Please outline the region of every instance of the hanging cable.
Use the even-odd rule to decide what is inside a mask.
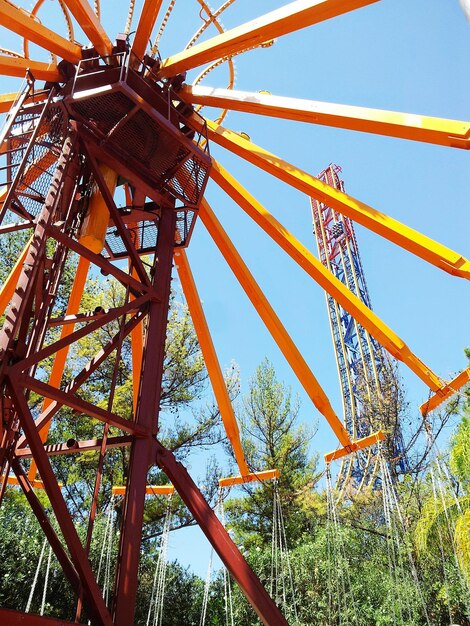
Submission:
[[[291,618],[291,624],[298,624],[298,616],[295,598],[294,586],[288,546],[280,495],[277,480],[274,480],[273,487],[273,505],[272,526],[271,549],[271,578],[270,585],[271,595],[286,616]]]
[[[337,509],[338,501],[336,501],[333,490],[330,469],[328,465],[326,470],[327,488],[327,540],[330,544],[328,551],[332,558],[333,566],[332,570],[333,574],[329,570],[331,597],[329,604],[329,609],[331,614],[333,611],[332,591],[333,585],[331,578],[335,576],[336,597],[338,616],[338,625],[340,626],[344,623],[350,623],[349,614],[352,613],[353,623],[358,624],[355,598],[354,597],[347,559],[347,555],[342,536],[337,513]],[[330,617],[330,622],[334,624],[334,618]],[[344,617],[347,622],[342,622]]]
[[[214,550],[212,547],[210,554],[208,568],[204,588],[203,600],[202,605],[201,615],[200,619],[199,626],[205,626],[209,596],[210,588],[212,581],[212,576],[213,560]]]
[[[43,616],[44,614],[48,584],[50,571],[52,555],[52,549],[50,545],[49,546],[48,557],[47,562],[46,571],[43,590],[41,605],[40,610],[40,615]]]
[[[100,584],[102,571],[103,573],[103,582],[101,586],[105,603],[108,604],[109,596],[109,592],[111,584],[111,570],[112,552],[114,537],[114,516],[115,500],[113,496],[107,509],[105,526],[101,549],[97,575],[97,583]]]
[[[389,501],[387,497],[387,491],[382,483],[382,493],[384,517],[387,530],[386,540],[387,554],[389,569],[390,589],[392,596],[392,600],[391,604],[393,613],[393,623],[396,626],[398,617],[400,619],[400,623],[403,624],[403,617],[398,590],[399,588],[397,576],[398,572],[397,562],[396,564],[395,546],[391,538],[391,531],[392,522]],[[379,459],[382,476],[383,475],[382,462],[382,458],[379,454]]]
[[[45,538],[42,546],[39,558],[34,577],[32,585],[26,606],[25,612],[29,614],[38,579],[40,570],[41,570],[42,563],[44,556],[45,550],[47,543],[47,538]]]
[[[456,541],[457,529],[451,510],[455,510],[458,516],[463,515],[462,507],[453,485],[446,463],[442,463],[437,443],[429,427],[426,427],[426,434],[431,451],[431,458],[430,475],[433,494],[434,512],[441,554],[442,567],[445,585],[449,588],[446,565],[448,565],[448,561],[445,557],[444,541],[439,520],[440,514],[444,515],[446,533],[452,548],[452,555],[462,594],[462,599],[468,616],[470,616],[470,584],[461,567]],[[450,620],[452,622],[450,601],[448,605]]]
[[[172,496],[170,495],[168,499],[161,538],[159,552],[154,577],[151,596],[147,618],[146,626],[161,626],[163,617],[163,609],[166,586],[167,566],[168,561],[167,559],[169,536],[171,527],[172,513],[171,502]]]
[[[225,622],[227,626],[234,626],[233,598],[232,591],[232,587],[230,575],[226,567],[223,568],[224,592]],[[216,509],[218,513],[220,521],[223,527],[226,528],[226,523],[223,493],[223,489],[219,488],[217,505]]]
[[[388,516],[387,516],[389,532],[395,542],[394,549],[395,549],[397,568],[400,579],[405,579],[406,573],[410,572],[420,601],[424,617],[427,625],[430,626],[430,621],[418,574],[417,567],[406,536],[407,530],[403,517],[397,493],[387,464],[383,454],[382,446],[379,443],[379,452],[381,467],[382,488],[385,495],[384,498],[384,509],[388,507]],[[403,602],[404,605],[409,614],[410,621],[414,621],[411,613],[411,608],[407,602]],[[403,546],[404,546],[409,567],[406,567],[404,560],[401,555]],[[400,609],[401,603],[397,602]]]

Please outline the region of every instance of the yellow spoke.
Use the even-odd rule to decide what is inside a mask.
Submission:
[[[197,336],[216,400],[227,436],[232,446],[239,469],[242,476],[249,474],[249,469],[246,463],[240,439],[239,429],[216,352],[190,267],[185,250],[181,248],[175,251],[175,261],[185,297]]]
[[[234,177],[218,163],[214,161],[210,174],[216,183],[303,269],[328,293],[366,329],[383,346],[396,358],[405,364],[431,389],[435,391],[439,390],[442,382],[379,317],[371,310],[337,278],[308,250],[267,211]]]
[[[197,86],[186,86],[181,93],[186,101],[190,103],[303,122],[383,135],[446,146],[470,149],[470,122],[438,118],[412,114],[316,101],[276,96],[274,95]]]
[[[213,141],[304,193],[332,207],[350,218],[428,262],[453,275],[470,279],[470,261],[450,249],[339,190],[335,189],[322,181],[245,139],[238,134],[207,120],[208,137]],[[196,115],[193,122],[198,123]]]
[[[63,1],[77,21],[82,29],[89,39],[100,55],[105,56],[110,55],[112,48],[112,44],[98,18],[87,0],[65,0]]]
[[[25,75],[28,69],[36,79],[47,81],[57,81],[61,80],[61,75],[56,64],[33,61],[29,59],[11,57],[4,55],[0,55],[0,75],[14,76],[23,78]]]
[[[457,392],[470,381],[470,368],[467,368],[460,373],[451,381],[445,384],[423,404],[421,405],[420,410],[423,416],[425,416],[429,413],[434,410],[445,401],[450,398],[453,394]]]
[[[9,93],[5,94],[1,94],[0,97],[0,113],[4,113],[9,111],[11,107],[16,100],[18,95],[17,93]]]
[[[171,76],[223,57],[230,56],[248,48],[262,44],[267,41],[296,31],[362,7],[372,4],[379,0],[312,0],[298,0],[280,8],[199,44],[193,46],[163,61],[160,72],[162,76]]]
[[[80,46],[67,40],[48,28],[37,22],[22,11],[5,0],[0,0],[0,25],[1,25],[43,48],[73,63],[78,62],[81,58],[81,50]]]
[[[134,38],[132,48],[132,53],[135,54],[140,60],[144,55],[156,20],[162,4],[163,0],[145,0],[141,13],[137,29]]]
[[[342,446],[350,446],[351,442],[348,434],[343,424],[332,408],[328,398],[285,328],[226,233],[207,202],[203,199],[199,214],[201,219],[212,238],[270,333],[308,395],[321,414],[325,417],[338,438]]]

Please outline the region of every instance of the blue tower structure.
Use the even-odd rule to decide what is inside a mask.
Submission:
[[[385,452],[397,474],[406,471],[407,463],[400,424],[398,419],[400,407],[400,390],[396,372],[396,363],[368,332],[330,296],[326,294],[327,306],[342,395],[345,425],[351,437],[355,439],[364,437],[381,427],[387,435]],[[349,218],[321,202],[311,197],[313,223],[319,257],[322,263],[368,307],[372,308],[353,223]],[[350,486],[355,490],[374,481],[377,470],[377,451],[372,447],[344,460],[340,470],[338,482],[345,487]],[[319,176],[320,180],[344,192],[343,181],[339,179],[340,167],[331,163]]]

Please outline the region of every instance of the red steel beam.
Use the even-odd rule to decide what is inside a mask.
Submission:
[[[110,215],[122,239],[134,268],[143,284],[150,287],[150,280],[146,272],[141,259],[133,243],[129,232],[125,225],[114,201],[113,196],[101,172],[99,165],[92,152],[88,150],[86,142],[83,146],[94,177]]]
[[[149,298],[149,295],[144,295],[122,306],[111,309],[88,324],[52,343],[18,363],[14,368],[20,371],[23,371],[58,352],[64,348],[86,336],[108,323],[113,321],[124,314],[128,313],[146,304]]]
[[[0,334],[0,357],[3,361],[2,370],[8,365],[8,359],[4,358],[5,354],[14,344],[23,317],[27,308],[30,297],[33,291],[40,268],[40,263],[45,250],[47,239],[47,229],[61,200],[61,193],[68,182],[67,177],[63,176],[63,172],[67,172],[68,166],[73,159],[75,140],[75,136],[70,136],[65,140],[61,156],[59,160],[42,210],[38,217],[37,222],[28,251],[25,258],[23,268],[17,284],[16,292],[13,296],[8,314]]]
[[[32,377],[23,375],[18,382],[21,386],[32,390],[41,395],[58,401],[62,404],[96,419],[127,432],[131,433],[138,437],[145,437],[149,434],[149,430],[140,424],[125,419],[116,414],[101,408],[83,400],[72,394],[63,391],[40,381]]]
[[[6,626],[73,626],[73,623],[62,619],[45,617],[29,613],[24,613],[0,608],[0,624],[4,624]]]
[[[102,438],[82,441],[69,441],[64,443],[45,445],[44,447],[48,456],[74,454],[99,450],[102,444]],[[106,449],[110,449],[127,446],[132,443],[132,436],[124,436],[108,437],[106,445]],[[30,458],[32,455],[31,448],[17,448],[14,455],[19,458]]]
[[[151,302],[148,315],[141,376],[140,399],[136,414],[136,421],[138,426],[154,433],[158,432],[158,417],[161,393],[167,321],[170,295],[172,266],[176,224],[176,210],[163,207],[159,221],[156,254],[156,270],[154,274],[154,288],[160,300]],[[134,623],[134,618],[145,499],[148,473],[155,441],[152,436],[141,440],[135,439],[132,445],[128,471],[118,558],[114,598],[114,614],[115,626],[128,626]]]
[[[94,312],[80,313],[73,315],[67,315],[62,317],[50,318],[48,322],[48,327],[63,326],[72,324],[73,325],[84,322],[89,322],[98,319],[104,315],[110,312],[118,310],[115,308],[108,308],[110,309],[98,310]]]
[[[13,458],[11,462],[11,466],[24,493],[26,498],[42,529],[62,568],[73,589],[77,589],[81,587],[80,579],[75,569],[58,536],[50,522],[48,516],[41,503],[36,495],[27,475],[17,458]]]
[[[78,574],[91,618],[98,626],[113,626],[112,620],[104,601],[87,556],[77,532],[73,521],[44,448],[22,389],[17,386],[13,380],[7,379],[8,386],[21,426],[24,431],[31,449],[48,497],[69,552],[71,559]]]
[[[7,233],[12,232],[16,232],[27,229],[36,227],[34,222],[24,222],[22,223],[12,223],[0,226],[0,236]]]
[[[156,445],[156,463],[166,474],[224,564],[265,626],[288,626],[288,623],[278,608],[248,564],[207,502],[183,465],[177,461],[173,453],[165,448],[157,440]]]
[[[119,341],[120,333],[119,331],[88,363],[67,386],[63,391],[68,394],[75,393],[78,389],[98,368],[116,347]],[[45,424],[49,422],[57,412],[63,406],[58,400],[54,400],[39,416],[35,421],[38,430],[41,430]],[[131,319],[125,326],[125,336],[127,336],[138,324],[142,322],[144,315],[138,315]],[[25,437],[21,436],[18,441],[17,448],[22,448],[26,443]]]
[[[95,265],[104,271],[103,272],[111,275],[124,285],[129,287],[138,295],[143,292],[151,292],[150,288],[145,286],[140,282],[114,265],[102,256],[94,253],[59,229],[57,226],[49,225],[47,231],[49,235],[75,252],[91,261]],[[151,297],[155,297],[153,293]]]

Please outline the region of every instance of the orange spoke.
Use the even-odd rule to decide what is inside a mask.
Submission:
[[[6,93],[8,94],[4,94],[0,95],[0,113],[4,113],[9,111],[11,107],[16,100],[19,94],[15,93]]]
[[[71,42],[56,33],[33,19],[20,9],[14,6],[5,0],[0,0],[0,25],[1,25],[43,48],[73,63],[78,62],[81,58],[81,49],[79,45]]]
[[[56,64],[40,62],[22,58],[16,58],[4,55],[0,55],[0,75],[13,76],[23,78],[28,69],[34,77],[39,80],[50,81],[55,82],[61,80],[61,75]]]
[[[91,6],[86,0],[64,0],[64,2],[100,55],[105,56],[109,55],[112,50],[112,44]]]
[[[334,411],[328,398],[298,349],[257,283],[213,212],[204,199],[200,209],[200,217],[206,228],[240,284],[294,372],[309,397],[320,413],[325,417],[338,438],[342,446],[351,446],[349,435],[340,419]]]
[[[221,166],[213,161],[211,176],[219,185],[262,229],[328,293],[366,329],[388,352],[408,366],[429,388],[435,391],[439,390],[442,384],[440,380],[380,318],[370,309],[336,277],[287,230],[245,189]]]
[[[248,475],[249,471],[243,452],[238,425],[212,339],[197,290],[185,250],[181,248],[175,252],[175,261],[185,297],[197,336],[208,373],[227,436],[231,444],[242,476]]]
[[[254,114],[346,129],[465,149],[470,149],[470,122],[438,118],[384,110],[324,102],[276,96],[269,94],[239,91],[198,86],[185,86],[181,93],[186,101],[193,104],[204,105]]]
[[[135,34],[131,51],[138,59],[142,59],[144,55],[159,12],[160,11],[163,0],[145,0],[141,13],[137,29]]]
[[[470,280],[470,261],[458,253],[429,238],[424,235],[343,192],[332,187],[313,176],[245,139],[238,134],[206,119],[209,138],[213,141],[302,192],[334,208],[348,217],[428,262],[453,275]],[[198,123],[195,116],[193,122]]]
[[[166,77],[174,75],[223,57],[234,55],[248,48],[260,45],[270,40],[374,3],[379,0],[312,0],[298,0],[280,8],[199,44],[193,46],[163,61],[160,74]]]

